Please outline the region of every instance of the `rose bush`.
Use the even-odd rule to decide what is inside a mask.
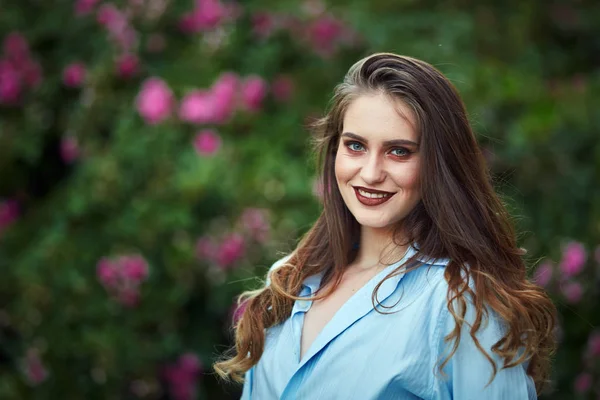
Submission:
[[[234,304],[241,290],[257,287],[268,266],[290,248],[318,214],[323,185],[308,164],[309,134],[305,126],[324,111],[334,86],[354,61],[374,51],[392,51],[424,59],[437,66],[455,83],[464,98],[496,182],[517,222],[521,244],[527,249],[532,278],[550,292],[560,309],[559,341],[551,384],[544,399],[598,398],[600,394],[600,318],[594,306],[600,301],[600,146],[597,133],[600,77],[597,59],[598,5],[587,0],[571,4],[477,2],[476,8],[457,1],[408,3],[370,2],[270,1],[67,0],[59,2],[10,3],[0,12],[0,172],[0,399],[65,398],[221,399],[238,398],[240,388],[219,385],[209,367],[230,342],[230,325],[244,306]]]

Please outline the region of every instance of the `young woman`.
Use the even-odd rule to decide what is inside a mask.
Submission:
[[[463,103],[452,84],[435,68],[420,60],[383,52],[363,59],[351,67],[343,82],[336,89],[330,112],[315,126],[324,188],[323,212],[294,251],[271,267],[265,288],[245,293],[245,311],[236,326],[235,355],[215,364],[215,369],[223,378],[244,381],[243,399],[459,399],[535,399],[548,376],[550,356],[554,349],[555,308],[545,292],[527,279],[526,268],[507,213],[493,189],[484,159],[471,129]]]

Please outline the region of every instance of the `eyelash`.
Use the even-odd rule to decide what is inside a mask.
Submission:
[[[361,148],[365,148],[364,147],[360,142],[354,141],[346,141],[344,143],[348,150],[354,153],[358,153],[362,150],[354,150],[351,146],[357,145],[361,147]],[[406,154],[400,155],[393,155],[396,157],[401,158],[405,158],[411,155],[412,151],[404,147],[395,147],[390,151],[401,150]]]

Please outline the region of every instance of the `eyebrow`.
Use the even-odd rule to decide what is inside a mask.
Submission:
[[[419,144],[415,142],[409,140],[403,139],[394,139],[396,140],[391,140],[383,142],[383,146],[386,147],[398,146],[405,145],[410,145],[412,146],[419,147]],[[340,136],[345,137],[343,136],[347,137],[364,142],[368,142],[367,140],[359,135],[349,132],[345,132]]]

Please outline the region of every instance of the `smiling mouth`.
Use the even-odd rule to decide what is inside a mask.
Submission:
[[[376,206],[382,204],[386,202],[396,194],[394,193],[374,190],[361,187],[353,187],[358,200],[360,202],[364,205],[369,206]]]

